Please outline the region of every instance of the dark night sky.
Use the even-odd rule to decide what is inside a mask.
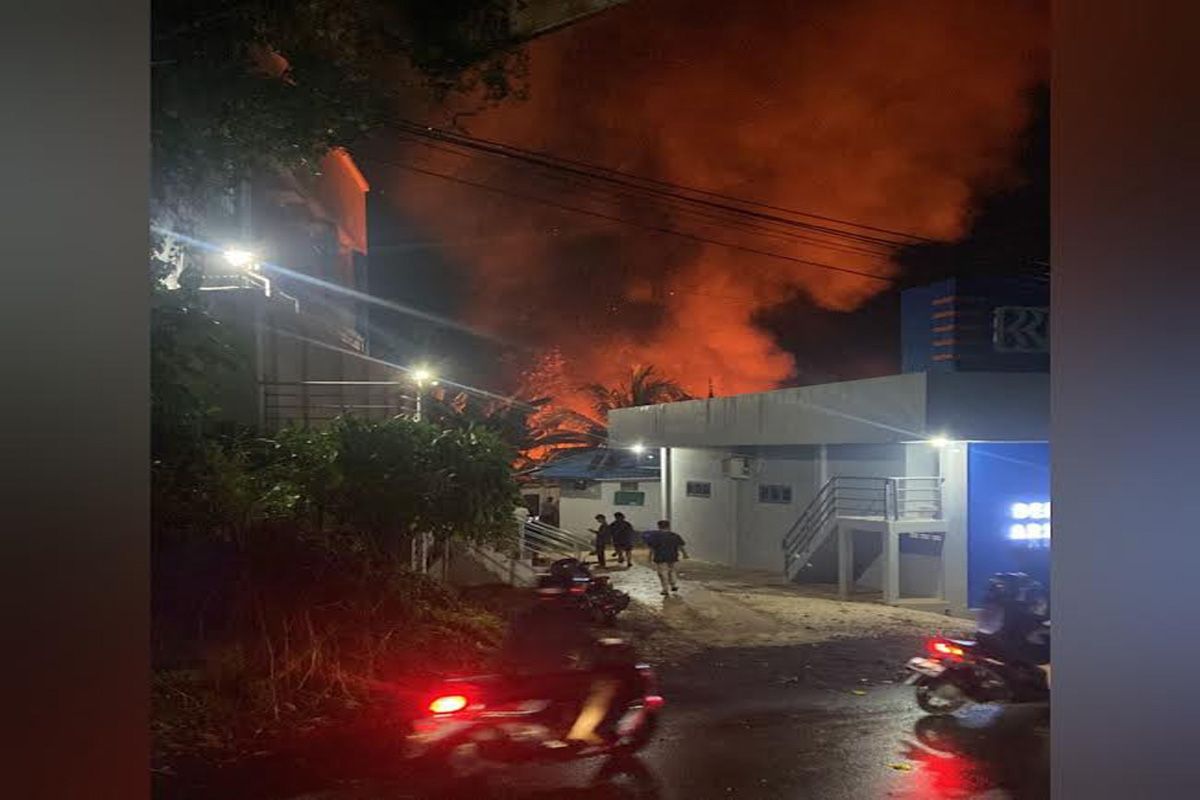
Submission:
[[[601,291],[623,291],[642,269],[652,273],[673,257],[686,260],[693,255],[676,241],[671,248],[632,229],[612,234],[567,214],[548,222],[567,238],[548,246],[546,242],[556,234],[520,200],[502,200],[500,212],[470,192],[450,196],[448,203],[443,187],[404,179],[395,169],[381,167],[371,157],[395,158],[385,138],[356,151],[371,184],[371,293],[458,320],[474,319],[491,300],[496,279],[479,270],[498,269],[480,258],[490,244],[478,240],[527,237],[532,260],[550,250],[558,261],[549,285],[535,270],[524,277],[525,284],[500,284],[493,305],[511,318],[523,314],[553,318],[582,302],[585,316],[557,320],[557,328],[532,328],[523,336],[524,349],[492,345],[484,340],[416,321],[393,311],[373,311],[375,354],[404,363],[431,358],[456,378],[479,386],[512,389],[513,369],[530,361],[535,352],[577,333],[572,328],[603,323],[603,307],[598,316],[586,316],[592,293],[573,291],[569,268],[594,263],[611,276]],[[797,363],[786,384],[857,378],[896,372],[898,367],[898,290],[954,275],[1011,272],[1032,260],[1049,260],[1048,91],[1038,88],[1028,100],[1033,112],[1005,190],[978,191],[971,201],[971,220],[966,237],[957,242],[901,250],[893,259],[899,268],[895,287],[870,297],[853,311],[832,310],[821,298],[802,291],[781,304],[769,304],[753,318]],[[627,156],[621,162],[613,154],[637,150],[632,171],[666,178],[673,176],[657,172],[663,155],[653,155],[660,142],[638,144],[647,133],[635,133],[660,124],[644,108],[634,111],[626,129],[614,128],[612,135],[628,140],[611,146],[606,131],[596,132],[594,119],[541,136],[537,118],[556,120],[562,115],[558,105],[581,91],[579,74],[567,74],[567,82],[535,82],[533,89],[542,93],[532,109],[515,105],[500,128],[478,134],[504,140],[507,125],[516,132],[508,141],[595,163],[630,164]],[[572,59],[609,57],[608,51],[632,46],[641,61],[628,68],[647,79],[646,71],[696,56],[684,50],[659,63],[651,53],[656,36],[628,33],[633,6],[678,15],[683,0],[658,0],[657,5],[635,5],[612,14],[602,27],[562,39]],[[630,102],[637,94],[621,76],[596,77],[584,101],[601,106]],[[425,204],[421,191],[430,191],[428,207],[456,219],[442,230],[412,212],[414,203]],[[520,186],[528,179],[519,172],[496,171],[491,164],[475,165],[490,182]],[[626,314],[623,325],[652,327],[669,319],[643,303],[641,324]],[[801,199],[802,208],[888,226],[889,220],[854,216]],[[892,6],[867,1],[858,4],[887,20]],[[695,34],[714,37],[712,24],[696,23]],[[718,302],[711,308],[714,322],[727,313]],[[770,117],[745,122],[769,130]],[[591,107],[581,116],[607,120]],[[537,145],[529,143],[529,130],[539,131]],[[746,162],[747,153],[732,152],[729,157]],[[685,70],[674,77],[690,82],[691,71]],[[585,270],[578,280],[594,280]],[[540,184],[538,194],[546,195],[547,184]]]

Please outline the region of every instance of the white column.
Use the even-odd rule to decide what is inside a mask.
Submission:
[[[882,532],[883,542],[883,569],[882,580],[883,600],[885,604],[895,604],[899,598],[899,535],[888,528]]]
[[[673,471],[671,461],[671,447],[660,447],[660,475],[661,509],[662,519],[672,520],[672,511]]]
[[[738,563],[738,540],[740,536],[740,496],[743,481],[726,477],[723,479],[731,492],[729,506],[729,565],[736,567]]]
[[[967,499],[968,471],[968,443],[953,441],[940,450],[939,461],[939,470],[943,479],[942,490],[943,516],[945,523],[945,536],[942,551],[944,598],[955,614],[964,614],[968,609],[968,528]]]
[[[836,531],[838,546],[838,576],[839,598],[848,599],[852,593],[854,585],[854,531],[843,526],[839,525]]]

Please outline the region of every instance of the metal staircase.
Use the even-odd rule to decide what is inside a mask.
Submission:
[[[888,521],[941,519],[942,510],[941,489],[942,478],[936,477],[908,477],[874,478],[835,476],[825,483],[788,531],[782,542],[785,575],[790,580],[794,579],[843,521],[858,520]]]

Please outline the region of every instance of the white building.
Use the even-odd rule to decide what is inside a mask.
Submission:
[[[660,449],[661,509],[697,557],[731,565],[779,570],[794,580],[837,582],[844,594],[863,589],[881,592],[886,603],[919,605],[963,614],[977,602],[988,574],[1019,568],[1049,581],[1049,376],[1045,370],[1045,313],[1036,305],[1045,285],[949,282],[906,292],[903,302],[906,374],[613,411],[608,418],[611,441]]]

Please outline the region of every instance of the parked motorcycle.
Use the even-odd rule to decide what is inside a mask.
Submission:
[[[596,576],[578,559],[561,559],[550,566],[550,572],[539,579],[539,588],[559,587],[564,589],[563,602],[575,603],[594,623],[612,625],[617,616],[629,606],[630,598],[628,594],[613,587],[609,576]]]
[[[445,680],[429,698],[422,717],[414,721],[407,741],[409,757],[444,762],[457,774],[468,775],[490,766],[545,760],[566,760],[604,755],[625,756],[637,752],[652,739],[663,703],[652,667],[621,656],[629,649],[621,643],[609,642],[621,667],[611,671],[620,675],[621,688],[614,700],[609,724],[600,728],[603,744],[584,746],[567,745],[562,740],[578,712],[583,693],[590,687],[591,673],[583,673],[557,682],[544,676],[491,675]]]
[[[1044,671],[1034,664],[1005,659],[977,641],[935,638],[927,643],[927,656],[912,658],[906,667],[912,674],[906,682],[915,686],[916,700],[921,709],[931,714],[950,714],[968,704],[1046,702],[1049,698],[1049,689]]]

